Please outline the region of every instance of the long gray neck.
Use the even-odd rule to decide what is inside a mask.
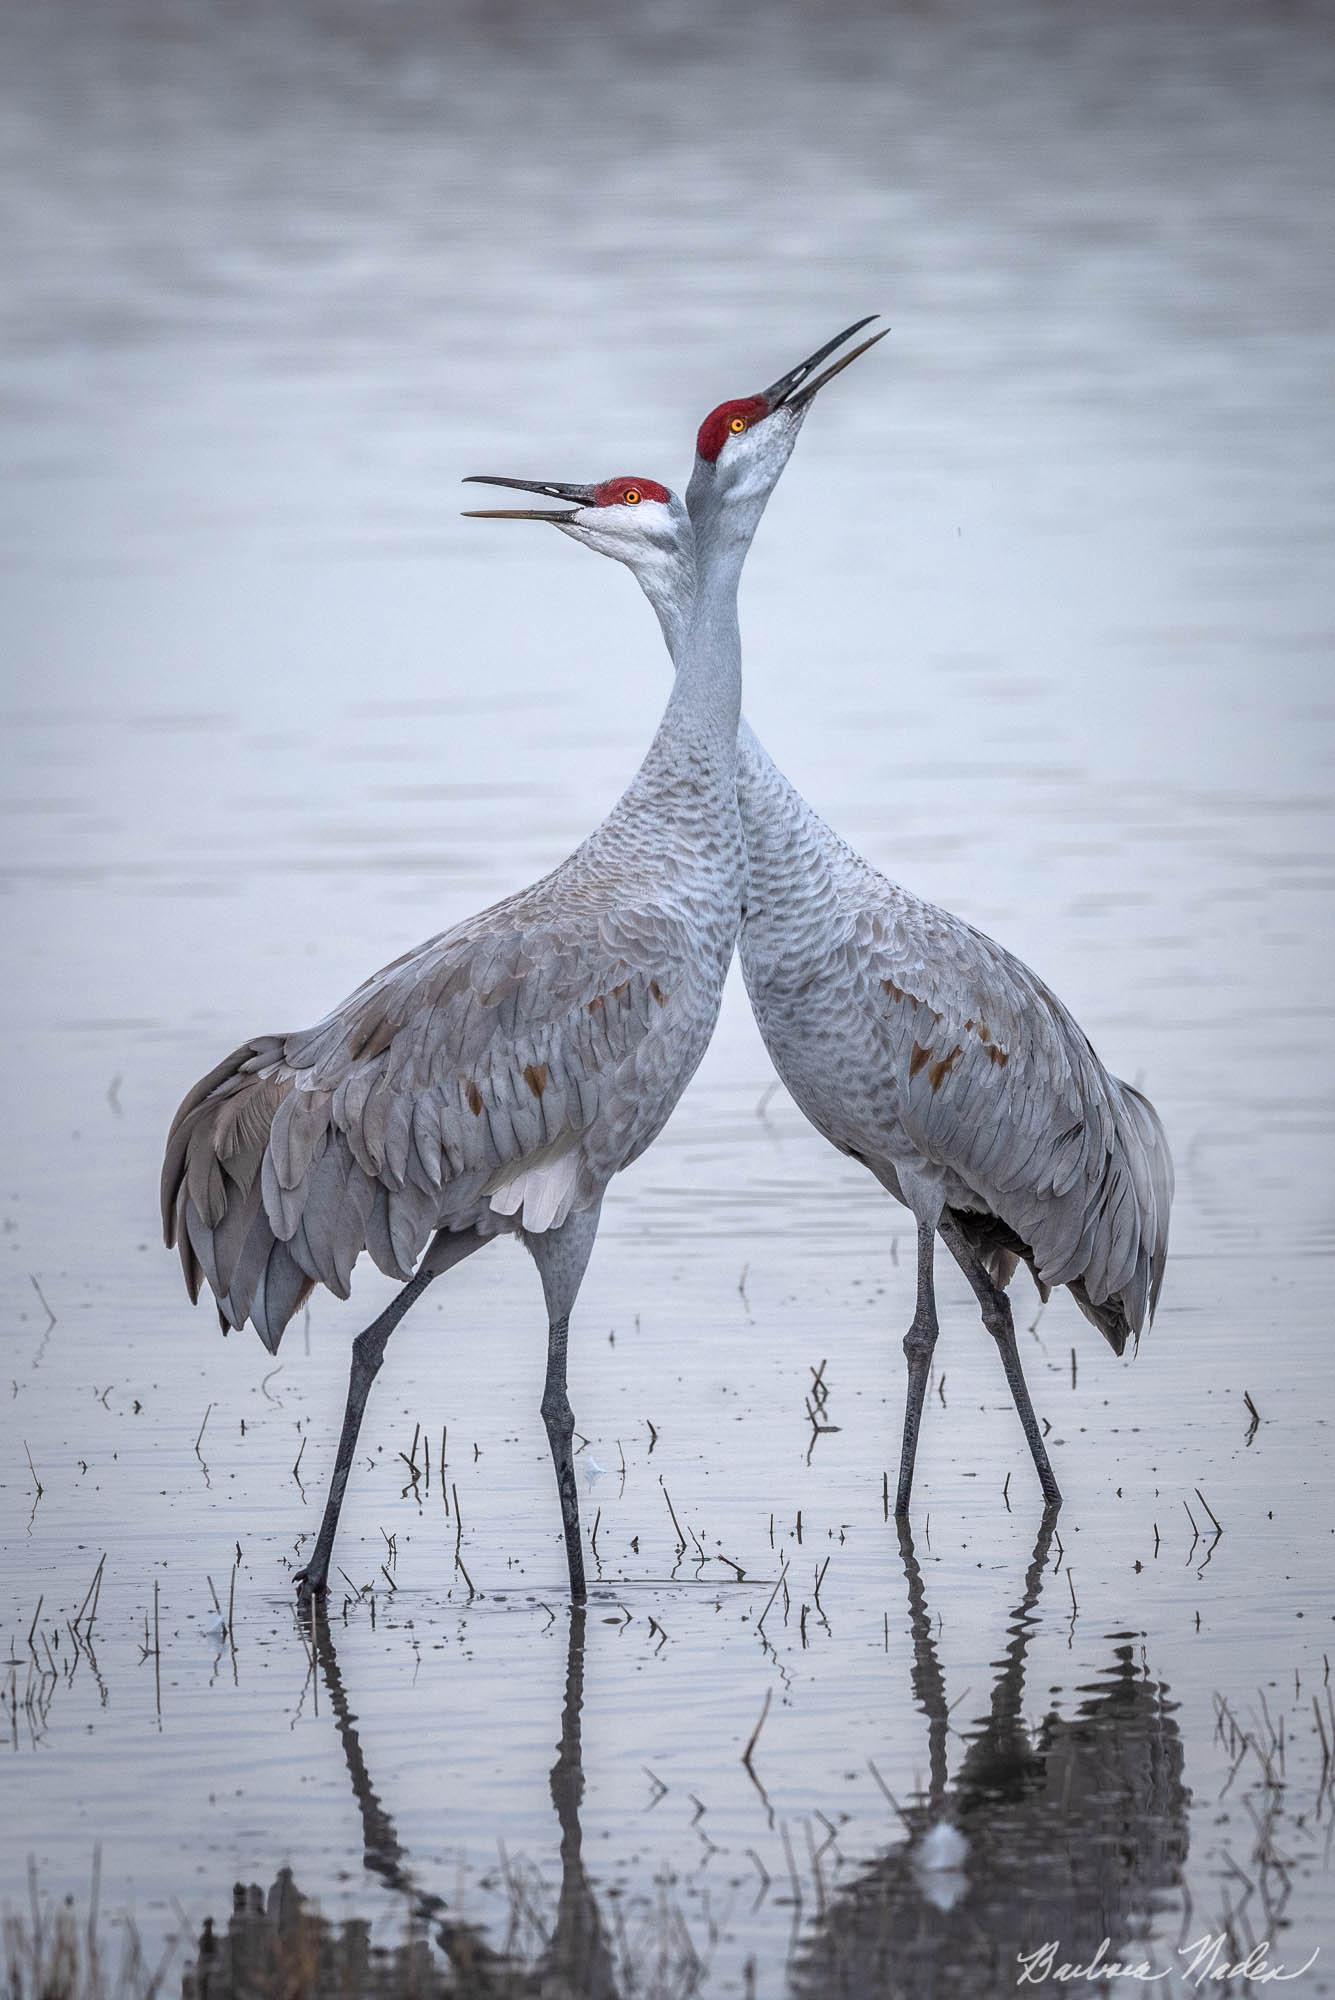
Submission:
[[[720,549],[698,568],[694,597],[682,606],[659,614],[677,674],[664,716],[664,730],[697,738],[704,736],[726,754],[729,768],[735,768],[737,725],[741,719],[741,631],[737,625],[737,589],[745,550]]]
[[[700,506],[696,537],[696,566],[694,590],[685,576],[674,576],[671,587],[655,587],[647,577],[639,580],[657,616],[677,677],[664,720],[679,707],[693,715],[703,682],[712,674],[716,694],[727,698],[715,704],[719,727],[731,729],[734,742],[740,725],[744,745],[756,742],[740,713],[741,663],[737,600],[741,572],[759,521],[759,509],[751,519],[739,509],[732,513],[707,503]]]

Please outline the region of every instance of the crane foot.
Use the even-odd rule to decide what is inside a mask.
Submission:
[[[327,1591],[327,1575],[313,1564],[295,1573],[294,1580],[298,1602],[303,1606],[308,1606],[315,1597],[323,1597]]]

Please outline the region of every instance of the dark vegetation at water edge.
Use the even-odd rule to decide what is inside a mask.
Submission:
[[[396,1943],[381,1942],[366,1919],[327,1920],[284,1868],[267,1891],[257,1884],[234,1886],[231,1914],[224,1924],[208,1918],[188,1947],[179,1935],[154,1963],[145,1953],[134,1925],[81,1914],[70,1899],[53,1908],[33,1889],[31,1912],[6,1919],[4,1932],[5,2000],[154,2000],[179,1993],[182,2000],[449,2000],[610,2000],[622,1992],[648,2000],[685,2000],[700,1989],[705,1970],[672,1908],[664,1902],[651,1934],[609,1937],[558,1904],[554,1925],[543,1880],[520,1866],[509,1871],[511,1933],[507,1955],[489,1948],[477,1930],[460,1925],[434,1929],[419,1917],[406,1921]]]

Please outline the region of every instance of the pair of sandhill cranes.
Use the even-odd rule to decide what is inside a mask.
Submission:
[[[622,477],[591,485],[483,478],[569,503],[560,510],[489,510],[480,518],[540,520],[631,569],[656,612],[676,671],[669,700],[643,764],[608,818],[552,873],[378,971],[312,1029],[248,1039],[190,1091],[171,1126],[162,1183],[165,1238],[178,1246],[192,1299],[208,1280],[225,1328],[251,1322],[270,1351],[316,1284],[344,1298],[363,1250],[404,1288],[354,1341],[347,1407],[326,1508],[300,1592],[322,1592],[365,1402],[393,1328],[428,1284],[501,1234],[518,1234],[539,1266],[549,1321],[543,1416],[556,1469],[572,1597],[586,1594],[566,1373],[568,1329],[610,1181],[655,1140],[706,1052],[735,945],[759,1028],[782,1081],[815,1127],[910,1210],[917,1224],[917,1305],[904,1344],[909,1376],[895,1510],[907,1513],[928,1370],[938,1331],[932,1267],[938,1235],[963,1270],[997,1345],[1047,1503],[1061,1499],[1023,1377],[1005,1286],[1022,1260],[1043,1292],[1063,1284],[1118,1354],[1153,1314],[1165,1262],[1173,1172],[1161,1124],[1147,1098],[1106,1071],[1076,1023],[1040,979],[976,929],[889,882],[817,817],[741,720],[740,572],[763,511],[819,390],[882,335],[829,359],[870,322],[860,320],[759,394],[721,404],[701,424],[686,504],[650,478]]]

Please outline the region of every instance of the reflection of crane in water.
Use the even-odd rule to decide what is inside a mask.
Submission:
[[[914,1652],[912,1692],[928,1723],[928,1790],[902,1813],[908,1836],[830,1898],[793,1963],[791,1990],[801,2000],[954,1999],[1014,1990],[1018,1955],[1057,1939],[1063,1960],[1086,1962],[1106,1936],[1114,1944],[1140,1929],[1180,1878],[1189,1842],[1181,1741],[1166,1688],[1136,1669],[1131,1635],[1117,1635],[1111,1662],[1069,1720],[1053,1712],[1032,1729],[1022,1719],[1025,1665],[1056,1516],[1045,1515],[988,1707],[952,1784],[948,1774],[949,1711],[920,1569],[907,1523],[900,1530]]]
[[[580,1811],[584,1788],[581,1733],[585,1624],[582,1606],[571,1613],[560,1740],[549,1784],[560,1832],[561,1880],[550,1938],[533,1967],[517,1966],[488,1945],[480,1928],[452,1918],[443,1899],[417,1887],[393,1820],[373,1786],[326,1615],[317,1604],[312,1628],[316,1651],[361,1821],[364,1866],[405,1900],[415,1930],[429,1929],[449,1965],[446,1973],[437,1967],[420,1936],[391,1952],[371,1954],[368,1924],[354,1921],[337,1930],[314,1914],[285,1869],[265,1899],[259,1890],[237,1888],[231,1924],[223,1937],[206,1924],[197,1961],[184,1980],[184,2000],[253,2000],[256,1994],[282,1994],[285,2000],[315,2000],[329,1992],[401,2000],[514,2000],[541,1994],[543,2000],[616,2000],[618,1989],[607,1932],[583,1863]]]

